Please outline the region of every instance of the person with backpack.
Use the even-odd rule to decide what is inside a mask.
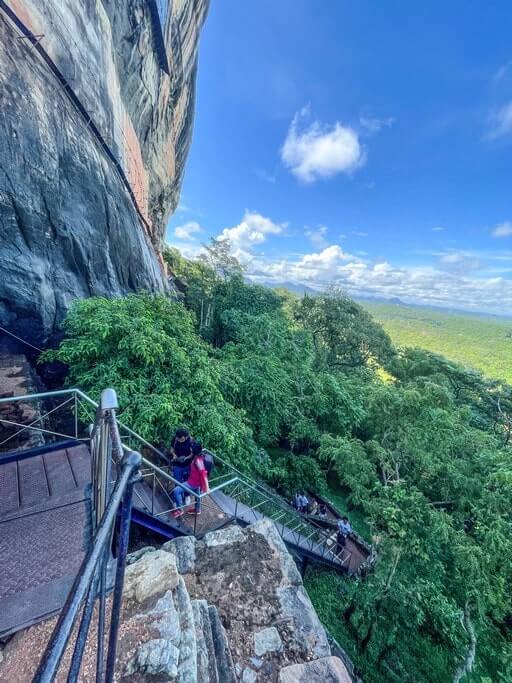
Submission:
[[[203,448],[202,453],[204,460],[205,465],[209,478],[212,472],[215,467],[215,459],[213,453],[207,449]]]
[[[185,483],[187,487],[197,494],[205,493],[209,492],[208,474],[201,444],[197,442],[192,442],[192,461],[190,467],[190,473]],[[178,486],[171,492],[177,509],[171,514],[176,518],[182,516],[184,513],[183,507],[185,503],[185,498],[188,493],[183,486]],[[201,499],[196,496],[194,509],[188,509],[187,512],[197,515],[201,514]]]
[[[172,471],[174,479],[181,483],[188,479],[190,472],[190,468],[193,458],[192,447],[193,441],[189,433],[186,429],[178,429],[176,432],[170,448]]]

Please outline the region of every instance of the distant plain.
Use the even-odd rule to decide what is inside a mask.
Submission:
[[[499,379],[512,383],[512,318],[459,312],[441,311],[432,308],[390,303],[359,301],[382,325],[396,346],[417,346],[443,355],[466,366],[470,366],[481,371],[490,378]]]

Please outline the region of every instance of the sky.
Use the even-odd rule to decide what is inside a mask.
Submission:
[[[168,241],[192,258],[211,237],[228,239],[252,282],[322,289],[333,283],[353,295],[512,315],[512,20],[512,3],[508,0],[469,3],[465,0],[439,1],[319,0],[213,0],[200,41],[194,130],[179,206],[168,225]]]

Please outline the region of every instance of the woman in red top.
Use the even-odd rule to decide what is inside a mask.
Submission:
[[[190,468],[190,473],[185,485],[198,494],[209,493],[208,474],[202,454],[202,447],[200,443],[194,442],[192,446],[193,459]],[[187,492],[183,486],[177,486],[172,493],[177,509],[172,513],[174,517],[178,517],[184,514],[183,508]],[[196,515],[200,514],[201,498],[195,497],[195,509],[191,513]]]

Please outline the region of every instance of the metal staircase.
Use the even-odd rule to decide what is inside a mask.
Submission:
[[[197,497],[201,498],[203,513],[201,517],[175,519],[171,513],[176,509],[171,494],[173,486],[180,484],[174,478],[166,455],[114,417],[118,441],[112,444],[110,458],[102,458],[102,463],[120,459],[123,450],[137,450],[144,454],[142,460],[141,481],[134,486],[133,517],[135,522],[168,538],[183,535],[201,536],[207,532],[233,522],[246,525],[264,517],[271,519],[283,540],[294,555],[348,573],[352,572],[350,548],[336,549],[335,533],[318,526],[298,513],[279,496],[240,472],[219,455],[215,455],[216,465],[210,484],[210,492],[201,496],[190,490],[189,494],[192,502]],[[7,423],[9,427],[18,426],[19,430],[12,437],[27,429],[37,429],[49,442],[65,438],[74,440],[74,444],[84,444],[94,452],[100,433],[98,427],[91,436],[86,426],[94,423],[98,404],[77,388],[18,397],[0,399],[0,404],[18,401],[23,403],[34,402],[46,406],[47,410],[28,425],[0,419],[0,424]],[[111,475],[106,471],[101,473],[103,484]],[[93,487],[101,474],[93,472]],[[17,454],[14,458],[24,457]]]

